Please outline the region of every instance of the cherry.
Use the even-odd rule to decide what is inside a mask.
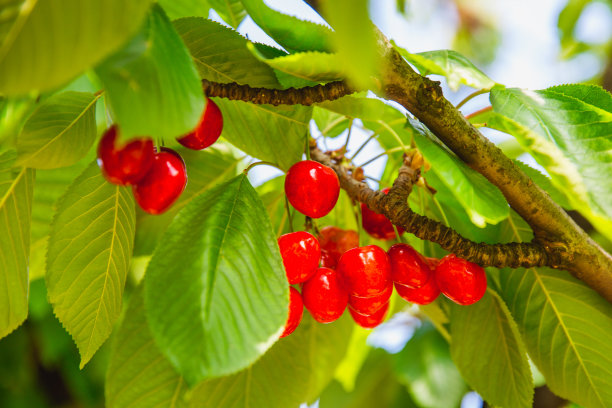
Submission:
[[[362,217],[362,225],[365,231],[373,237],[382,240],[390,240],[395,238],[395,232],[392,224],[387,217],[368,208],[366,204],[362,203],[361,205]],[[400,235],[404,232],[403,228],[397,226],[398,232]],[[384,194],[388,194],[389,188],[381,190]]]
[[[105,132],[100,141],[98,148],[98,162],[103,174],[109,182],[120,185],[134,184],[140,181],[144,177],[151,167],[153,163],[155,152],[153,142],[150,138],[141,138],[133,140],[121,147],[116,146],[118,134],[118,129],[116,125],[113,125]]]
[[[377,295],[369,297],[349,296],[349,307],[358,312],[362,314],[369,315],[376,313],[379,310],[388,302],[392,294],[393,290],[393,284],[390,282],[387,288],[381,293]]]
[[[391,277],[393,282],[412,287],[417,288],[425,285],[432,275],[432,271],[426,259],[412,247],[407,244],[402,243],[393,245],[388,251],[391,267]]]
[[[359,237],[356,231],[352,230],[346,230],[333,226],[326,226],[320,230],[318,238],[322,249],[326,251],[329,257],[329,267],[335,268],[338,261],[344,252],[348,251],[348,250],[359,246]]]
[[[319,264],[321,253],[320,245],[316,238],[311,234],[305,231],[299,231],[291,233],[285,234],[278,238],[278,242],[287,278],[290,284],[295,284],[304,282],[310,278],[315,272]]]
[[[172,150],[167,148],[161,148],[161,150],[155,154],[152,166],[143,179],[133,186],[133,193],[136,201],[143,210],[151,214],[160,214],[166,211],[178,198],[184,190],[187,182],[187,176],[184,162],[179,154]]]
[[[359,325],[364,328],[369,329],[373,328],[377,326],[383,322],[389,308],[389,302],[386,302],[378,311],[373,314],[369,315],[363,314],[358,312],[351,308],[348,309],[354,321]]]
[[[320,266],[322,267],[326,267],[330,268],[335,269],[337,263],[336,261],[329,252],[324,249],[321,249],[321,257]]]
[[[338,273],[344,280],[351,296],[369,297],[378,295],[382,292],[386,290],[391,282],[391,276],[389,259],[385,251],[376,245],[370,245],[351,249],[344,253],[338,262],[337,269]]]
[[[311,314],[315,320],[321,323],[329,323],[335,321],[342,315],[348,304],[348,293],[340,277],[333,269],[323,267],[317,269],[313,277],[304,283],[302,291],[302,296],[305,307]]]
[[[303,314],[303,303],[302,298],[300,294],[297,290],[290,286],[289,291],[289,311],[288,318],[285,325],[284,329],[280,337],[281,338],[285,337],[292,333],[297,328],[301,321]]]
[[[332,169],[317,162],[309,160],[305,160],[297,163],[292,166],[287,173],[285,181],[285,192],[289,202],[300,212],[312,218],[319,218],[328,214],[334,208],[339,196],[339,181],[337,175]]]
[[[397,283],[394,284],[397,293],[406,301],[422,305],[428,304],[432,302],[439,296],[440,292],[436,284],[436,280],[432,277],[427,282],[426,284],[419,288],[414,288]]]
[[[487,281],[485,271],[481,266],[458,257],[453,254],[449,254],[441,259],[435,270],[435,278],[440,291],[447,297],[456,303],[463,305],[469,305],[475,303],[483,297],[487,287]]]
[[[195,150],[201,150],[215,143],[221,135],[223,126],[223,119],[222,114],[215,102],[208,98],[206,105],[202,115],[195,129],[191,132],[184,136],[177,138],[177,141],[185,147]]]

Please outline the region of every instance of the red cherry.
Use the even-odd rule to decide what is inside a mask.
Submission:
[[[439,296],[440,292],[436,284],[436,280],[432,277],[427,282],[426,284],[419,288],[414,288],[397,283],[394,284],[397,293],[404,299],[409,302],[424,305],[431,303]]]
[[[391,267],[391,277],[393,282],[416,288],[423,287],[433,274],[426,259],[412,247],[407,244],[401,243],[393,245],[388,251]]]
[[[314,218],[319,218],[328,214],[334,208],[339,196],[339,181],[335,172],[330,168],[314,161],[307,160],[296,163],[292,166],[287,173],[285,181],[285,192],[289,202],[301,213]]]
[[[319,243],[313,235],[305,231],[299,231],[291,233],[285,234],[278,238],[278,243],[287,277],[289,284],[295,284],[304,282],[310,278],[315,272],[319,264],[321,256],[321,252]]]
[[[389,300],[392,294],[393,290],[393,285],[390,281],[388,288],[384,291],[378,295],[370,297],[349,296],[349,307],[362,314],[367,315],[371,315],[375,313],[381,309]]]
[[[179,143],[188,148],[195,150],[201,150],[215,143],[221,135],[223,126],[223,117],[221,111],[212,99],[208,99],[202,115],[194,131],[177,139]]]
[[[121,147],[116,147],[116,140],[118,136],[118,129],[116,125],[113,125],[105,132],[100,141],[98,148],[98,162],[103,174],[109,182],[120,185],[135,184],[143,178],[152,166],[155,153],[153,142],[150,138],[141,138],[133,140]]]
[[[160,214],[166,211],[178,198],[185,188],[187,181],[187,177],[185,165],[179,154],[168,148],[161,148],[161,151],[155,154],[153,164],[149,171],[142,180],[133,186],[133,193],[136,201],[143,210],[151,214]]]
[[[330,258],[331,262],[329,267],[335,268],[338,261],[344,252],[348,251],[348,250],[359,246],[359,237],[356,231],[352,230],[344,230],[334,226],[326,226],[320,230],[318,238],[322,249],[326,250]]]
[[[349,307],[349,311],[355,322],[362,327],[368,329],[374,328],[383,322],[389,308],[389,302],[387,302],[375,313],[370,315],[366,315],[358,312],[350,308]]]
[[[303,314],[303,303],[302,298],[300,294],[297,290],[290,286],[289,291],[290,296],[289,299],[289,311],[288,318],[285,325],[284,330],[280,336],[280,338],[286,337],[293,332],[297,328],[301,321]]]
[[[432,272],[433,272],[441,260],[437,258],[431,257],[427,257],[425,258]]]
[[[348,293],[342,281],[337,273],[333,269],[327,268],[318,268],[313,277],[304,283],[302,291],[302,296],[304,305],[309,311],[315,320],[321,323],[329,323],[335,321],[342,315],[348,304]]]
[[[349,250],[343,254],[338,262],[337,269],[338,273],[344,280],[351,296],[369,297],[378,295],[382,292],[386,290],[391,282],[391,276],[389,259],[385,251],[376,245],[363,246],[365,247],[354,248]]]
[[[476,264],[460,258],[453,254],[449,254],[441,259],[435,270],[435,278],[440,291],[447,297],[456,303],[463,305],[469,305],[474,303],[481,299],[486,291],[487,285],[486,273],[482,267]]]
[[[390,240],[395,238],[395,232],[393,226],[387,217],[368,208],[366,204],[362,203],[361,205],[362,217],[362,225],[365,231],[373,237],[382,240]],[[397,227],[399,235],[403,233],[404,229],[400,227]],[[389,188],[381,190],[384,194],[388,194]]]
[[[335,269],[336,265],[336,260],[331,256],[329,252],[323,249],[321,249],[321,257],[320,266],[322,267],[326,267],[330,268]]]

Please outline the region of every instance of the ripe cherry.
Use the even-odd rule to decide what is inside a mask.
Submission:
[[[366,315],[358,312],[353,309],[349,308],[349,311],[354,321],[359,325],[364,328],[369,329],[373,328],[377,326],[383,322],[389,308],[389,302],[386,302],[378,311],[370,315]]]
[[[133,140],[123,146],[117,146],[118,129],[116,125],[113,125],[105,132],[100,141],[98,148],[98,162],[103,174],[109,182],[120,185],[125,185],[134,184],[142,180],[153,164],[155,152],[153,142],[150,138],[141,138]]]
[[[321,249],[321,255],[320,266],[322,267],[326,267],[334,269],[336,268],[336,260],[331,256],[329,252],[323,249]]]
[[[329,267],[335,268],[338,261],[343,254],[350,249],[355,248],[359,246],[359,237],[356,231],[352,230],[346,230],[333,226],[326,226],[320,230],[318,238],[322,249],[326,251],[330,259]]]
[[[349,307],[362,314],[371,315],[375,313],[381,309],[389,300],[392,294],[393,290],[393,285],[390,281],[388,288],[380,294],[373,296],[369,297],[349,296]]]
[[[351,296],[369,297],[378,295],[386,290],[391,282],[391,276],[389,259],[385,251],[376,245],[370,245],[351,249],[344,253],[338,262],[337,269],[338,273],[346,283],[349,292]]]
[[[295,288],[291,287],[289,289],[289,311],[288,318],[285,325],[284,330],[280,336],[282,338],[287,336],[293,332],[297,328],[301,321],[303,314],[303,303],[302,298],[299,292]]]
[[[361,205],[362,217],[362,225],[365,231],[373,237],[382,240],[390,240],[395,238],[395,232],[392,224],[387,217],[368,208],[366,204],[362,203]],[[399,235],[403,233],[404,229],[400,227],[397,227]],[[389,188],[381,190],[384,194],[388,194]]]
[[[309,160],[305,160],[297,163],[292,166],[287,173],[285,181],[285,192],[289,202],[301,213],[313,218],[319,218],[328,214],[334,208],[339,196],[339,181],[337,175],[332,169],[317,162]]]
[[[419,288],[414,288],[397,283],[394,284],[397,293],[406,301],[422,305],[428,304],[432,302],[439,296],[440,292],[436,284],[436,281],[433,276],[427,281],[427,283]]]
[[[195,129],[188,134],[177,139],[177,141],[186,147],[195,150],[201,150],[215,143],[221,135],[223,126],[223,119],[222,114],[215,102],[208,98],[206,105],[202,115]]]
[[[304,305],[309,311],[315,320],[321,323],[329,323],[335,321],[342,315],[348,304],[348,293],[340,277],[333,269],[327,268],[318,268],[313,277],[304,283],[302,291],[302,296]]]
[[[178,153],[168,148],[161,148],[161,150],[154,155],[154,160],[152,166],[143,179],[133,186],[133,193],[136,201],[143,210],[151,214],[160,214],[166,211],[178,198],[184,190],[187,182],[187,176],[184,162]]]
[[[291,233],[285,234],[278,238],[278,242],[287,278],[290,284],[295,284],[304,282],[310,278],[315,272],[319,265],[321,255],[321,251],[319,243],[313,235],[305,231],[299,231]]]
[[[402,243],[393,245],[388,251],[391,267],[391,277],[393,282],[416,288],[423,286],[433,275],[432,271],[426,259],[412,247],[407,244]]]
[[[460,258],[453,254],[449,254],[441,259],[435,270],[435,276],[437,284],[443,294],[456,303],[463,305],[469,305],[474,303],[481,299],[486,291],[487,285],[486,273],[482,267],[476,264]]]

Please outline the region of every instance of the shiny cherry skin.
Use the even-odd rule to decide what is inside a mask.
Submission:
[[[280,337],[281,338],[285,337],[294,332],[300,323],[302,319],[303,313],[303,303],[302,298],[299,292],[295,288],[291,287],[289,289],[289,311],[288,318],[285,325],[284,329]]]
[[[321,323],[329,323],[335,321],[342,315],[348,304],[348,293],[343,282],[337,273],[333,269],[327,268],[318,268],[313,277],[303,284],[302,295],[304,305],[311,314],[315,320]]]
[[[380,294],[373,296],[369,297],[349,296],[349,307],[359,313],[366,315],[371,315],[375,313],[381,309],[389,300],[393,292],[393,285],[390,281],[388,288]]]
[[[303,214],[313,218],[319,218],[328,214],[334,207],[338,199],[340,190],[338,177],[332,169],[317,162],[309,160],[305,160],[297,163],[292,166],[287,173],[284,186],[287,198],[293,207]]]
[[[223,126],[223,117],[221,111],[212,99],[208,99],[202,115],[195,129],[191,132],[184,136],[177,138],[177,141],[184,146],[190,149],[197,150],[201,150],[215,143],[221,135]]]
[[[391,277],[393,282],[412,287],[418,288],[426,284],[429,279],[434,275],[426,259],[411,246],[403,243],[399,243],[392,246],[387,252],[391,263]]]
[[[359,237],[356,231],[352,230],[346,230],[333,226],[326,226],[319,231],[318,239],[322,249],[326,251],[331,259],[330,266],[325,265],[329,267],[335,268],[338,261],[343,254],[350,249],[355,248],[359,246]]]
[[[151,214],[160,214],[166,211],[179,197],[184,190],[187,182],[187,176],[185,164],[179,154],[168,148],[161,148],[161,150],[155,154],[153,164],[148,172],[143,179],[133,186],[133,193],[137,203],[143,210]]]
[[[373,237],[382,240],[393,240],[396,236],[392,223],[385,216],[374,211],[368,208],[366,204],[362,203],[361,205],[362,217],[362,225],[365,231]],[[397,227],[399,234],[403,234],[404,229],[400,227]],[[388,194],[389,188],[381,190],[384,194]]]
[[[351,308],[348,309],[354,321],[360,326],[364,328],[369,329],[373,328],[381,324],[384,320],[389,308],[389,302],[386,302],[378,311],[370,315],[366,315],[358,312]]]
[[[344,280],[351,296],[369,297],[378,295],[385,291],[391,282],[391,271],[389,259],[385,251],[376,245],[370,245],[351,249],[344,253],[338,262],[337,269],[338,273]]]
[[[155,152],[152,139],[148,138],[141,138],[135,139],[122,146],[117,146],[118,129],[116,125],[112,125],[103,135],[98,146],[98,155],[97,160],[104,176],[109,182],[120,185],[127,185],[134,184],[142,180],[153,164]]]
[[[287,278],[290,284],[295,284],[304,282],[310,278],[315,272],[318,267],[321,256],[321,250],[318,240],[311,234],[305,231],[299,231],[291,233],[285,234],[278,238],[278,242]]]
[[[435,270],[435,278],[440,291],[447,297],[456,303],[463,305],[470,305],[476,302],[482,298],[486,292],[487,284],[486,274],[484,270],[481,266],[458,257],[453,254],[449,254],[441,259]]]
[[[336,268],[336,260],[331,256],[329,252],[323,249],[321,249],[321,255],[320,266],[322,267],[326,267],[334,269]]]
[[[427,282],[426,284],[419,288],[414,288],[397,283],[394,284],[397,293],[406,301],[422,305],[426,305],[434,301],[439,296],[440,292],[439,288],[437,286],[435,278],[432,276]]]

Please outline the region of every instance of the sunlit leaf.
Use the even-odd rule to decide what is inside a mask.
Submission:
[[[275,236],[260,199],[244,174],[243,174],[196,197],[177,214],[158,245],[148,266],[145,279],[145,297],[148,321],[157,344],[179,372],[192,385],[201,380],[235,372],[251,364],[263,354],[279,336],[287,317],[288,286]]]
[[[55,314],[73,338],[81,354],[81,368],[85,365],[108,337],[121,311],[122,295],[131,257],[135,226],[134,203],[130,189],[107,183],[95,161],[74,181],[58,202],[56,213],[51,228],[48,246],[46,278],[49,299]]]

